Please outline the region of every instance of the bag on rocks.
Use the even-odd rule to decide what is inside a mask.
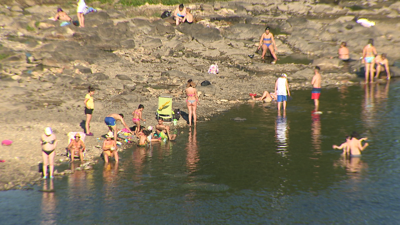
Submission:
[[[208,73],[211,74],[218,74],[219,72],[218,65],[216,64],[212,64],[209,68]]]
[[[208,81],[206,80],[202,82],[201,85],[202,86],[207,86],[212,84]]]
[[[171,11],[164,11],[161,16],[162,19],[169,17],[171,17]]]
[[[180,109],[174,109],[173,114],[173,119],[179,120],[180,118]]]

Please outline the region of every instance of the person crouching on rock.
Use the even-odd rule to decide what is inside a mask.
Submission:
[[[264,33],[261,36],[259,44],[258,50],[262,47],[263,52],[262,53],[262,58],[263,60],[268,49],[274,59],[275,60],[271,63],[274,64],[275,64],[277,60],[277,55],[276,57],[275,51],[277,51],[277,49],[273,34],[270,31],[270,27],[267,26]]]
[[[116,140],[113,140],[114,137],[113,132],[110,131],[106,136],[106,140],[104,140],[102,148],[103,150],[103,154],[105,162],[106,163],[110,162],[108,157],[114,157],[114,158],[117,164],[119,160],[117,149]]]
[[[50,179],[53,179],[54,163],[54,158],[55,154],[54,152],[57,146],[57,142],[56,137],[53,133],[51,128],[50,127],[46,127],[44,131],[44,133],[41,137],[42,154],[43,160],[43,179],[47,179],[47,167],[49,164],[50,170]]]
[[[183,4],[180,4],[175,10],[173,15],[173,19],[176,21],[176,25],[180,25],[179,24],[184,22],[184,19],[186,15],[186,10]]]
[[[186,15],[183,19],[184,24],[185,22],[189,24],[192,24],[193,22],[193,15],[191,14],[191,10],[190,8],[186,8]]]
[[[387,80],[390,80],[391,78],[389,67],[389,63],[385,53],[381,53],[383,54],[377,56],[375,59],[375,61],[377,65],[376,70],[376,74],[375,78],[378,78],[379,80],[379,75],[381,71],[385,70],[385,71],[387,75]]]
[[[55,21],[60,20],[69,21],[73,20],[60,8],[58,8],[57,11],[57,13],[54,18]]]

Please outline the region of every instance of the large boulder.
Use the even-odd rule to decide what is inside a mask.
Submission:
[[[190,24],[192,25],[187,24],[183,24],[178,27],[179,31],[187,35],[191,36],[195,39],[200,42],[211,42],[216,41],[222,39],[222,37],[219,30],[215,28],[205,27],[203,25],[199,24]]]
[[[224,29],[223,36],[230,39],[234,39],[249,40],[258,39],[265,30],[265,26],[261,25],[247,24],[236,24]]]

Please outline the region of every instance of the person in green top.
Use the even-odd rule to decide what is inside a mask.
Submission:
[[[91,86],[89,86],[88,89],[88,94],[86,94],[84,102],[85,106],[86,121],[85,126],[85,131],[87,136],[93,136],[93,133],[90,132],[90,123],[92,116],[93,111],[94,109],[94,105],[93,96],[95,92],[95,89]]]

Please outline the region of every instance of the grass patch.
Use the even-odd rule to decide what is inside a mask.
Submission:
[[[9,54],[4,53],[0,53],[0,60],[2,60],[10,56]]]
[[[35,31],[35,28],[32,27],[28,25],[26,26],[26,30],[32,32],[30,31]]]
[[[164,5],[178,5],[182,3],[184,4],[187,3],[210,2],[212,1],[202,0],[195,0],[197,1],[191,0],[120,0],[119,3],[126,6],[138,6],[146,4],[144,3],[153,4],[160,4],[160,3]],[[99,0],[99,2],[104,3],[112,4],[115,1],[113,0]],[[85,2],[93,2],[98,1],[98,0],[88,0]]]
[[[39,27],[40,23],[41,22],[37,21],[35,23],[35,27]]]

